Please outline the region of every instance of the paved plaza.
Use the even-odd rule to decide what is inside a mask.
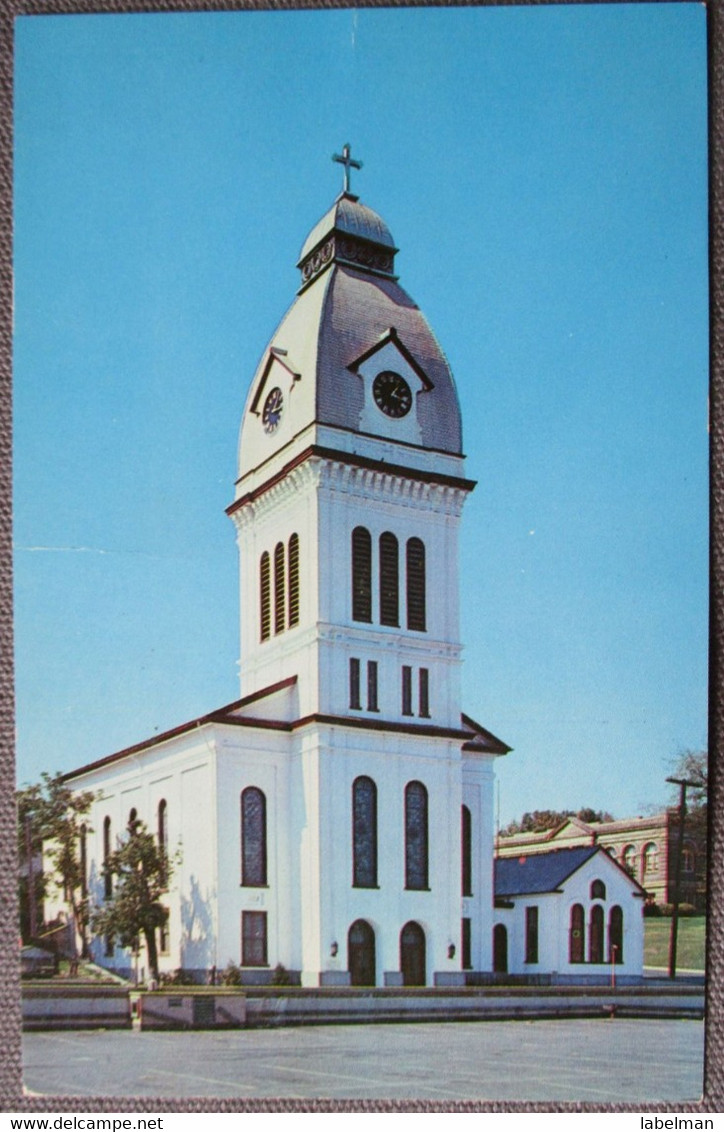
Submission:
[[[702,1022],[679,1020],[564,1020],[327,1026],[197,1033],[107,1031],[26,1033],[23,1038],[25,1087],[32,1093],[46,1095],[253,1098],[393,1099],[523,1101],[639,1102],[696,1100],[702,1094],[704,1030]]]

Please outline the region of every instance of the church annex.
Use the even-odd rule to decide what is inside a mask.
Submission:
[[[344,190],[308,235],[299,257],[299,291],[260,357],[243,410],[234,500],[228,508],[239,546],[241,599],[241,699],[67,775],[79,789],[99,791],[85,848],[89,893],[96,904],[104,899],[103,861],[136,815],[180,858],[168,897],[168,923],[161,940],[160,970],[191,969],[200,980],[231,961],[241,966],[245,983],[268,982],[279,963],[301,985],[456,985],[489,977],[493,969],[493,766],[510,749],[462,710],[458,538],[463,506],[474,484],[465,477],[460,404],[448,362],[421,311],[397,281],[395,241],[385,222],[350,191],[350,167],[360,167],[343,148]],[[121,972],[131,968],[131,956],[99,938],[92,943],[96,961]]]

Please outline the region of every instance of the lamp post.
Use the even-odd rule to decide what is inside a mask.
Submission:
[[[671,979],[675,978],[676,970],[679,904],[684,826],[686,811],[686,790],[688,786],[697,787],[701,783],[690,780],[670,777],[665,780],[680,787],[678,831],[674,876],[673,904],[669,948],[669,965],[668,974]]]

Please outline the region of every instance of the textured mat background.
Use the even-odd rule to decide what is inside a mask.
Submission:
[[[377,5],[361,0],[357,3],[216,3],[206,0],[29,0],[0,0],[0,371],[0,549],[0,898],[0,1109],[5,1112],[67,1111],[72,1112],[131,1111],[144,1112],[331,1111],[447,1111],[637,1111],[634,1106],[614,1105],[502,1103],[360,1102],[205,1100],[198,1101],[143,1098],[24,1098],[22,1094],[19,989],[15,900],[14,773],[13,740],[14,736],[11,526],[11,506],[12,160],[12,126],[13,24],[15,15],[164,11],[183,11],[392,6],[394,0]],[[721,672],[722,628],[724,425],[722,418],[722,359],[724,355],[724,299],[722,273],[724,170],[724,0],[708,3],[709,33],[712,380],[711,387],[712,499],[710,702],[710,814],[718,816],[712,823],[710,863],[709,980],[705,1092],[701,1105],[677,1106],[677,1111],[724,1112],[724,933],[721,926],[724,909],[724,788],[720,771],[722,718]],[[668,1105],[647,1105],[646,1111],[667,1111]]]

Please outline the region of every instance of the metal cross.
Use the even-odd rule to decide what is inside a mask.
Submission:
[[[343,146],[342,155],[334,154],[332,160],[341,164],[344,166],[344,193],[350,193],[350,169],[353,167],[361,170],[363,162],[352,159],[350,155],[350,145],[348,143]]]

